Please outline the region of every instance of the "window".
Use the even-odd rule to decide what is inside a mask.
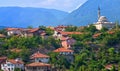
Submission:
[[[10,71],[10,68],[7,69]]]
[[[10,66],[10,64],[6,64],[9,66]]]

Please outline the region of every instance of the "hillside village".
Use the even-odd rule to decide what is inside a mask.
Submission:
[[[68,26],[61,25],[54,27],[48,26],[50,27],[40,26],[37,28],[27,27],[29,28],[15,28],[11,27],[0,30],[0,71],[119,71],[120,69],[120,51],[119,53],[120,47],[119,48],[120,42],[120,27],[119,22],[113,23],[109,22],[105,16],[101,16],[100,14],[100,10],[98,10],[98,21],[97,23],[86,26],[79,27],[77,26],[68,25]]]

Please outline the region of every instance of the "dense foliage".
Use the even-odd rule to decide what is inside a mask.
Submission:
[[[49,64],[50,63],[51,64],[56,68],[60,70],[67,71],[109,71],[104,67],[107,65],[112,64],[112,67],[110,71],[117,71],[120,70],[120,46],[120,29],[119,27],[109,30],[105,28],[104,28],[101,30],[100,31],[96,30],[94,26],[90,25],[90,27],[84,27],[81,31],[79,27],[74,27],[69,26],[66,30],[67,31],[79,31],[84,33],[80,35],[69,35],[76,40],[76,43],[72,46],[74,51],[74,60],[73,62],[69,62],[65,56],[57,54],[52,52],[53,50],[60,47],[60,40],[55,39],[51,36],[50,36],[46,39],[44,39],[40,37],[28,37],[30,38],[20,37],[15,36],[4,38],[0,38],[0,56],[6,56],[10,58],[14,58],[18,57],[22,58],[25,62],[28,62],[30,54],[31,55],[34,51],[38,51],[36,49],[42,48],[45,49],[49,50],[48,56],[49,54],[50,58],[51,56]],[[16,48],[21,49],[21,51],[19,52],[14,52],[10,50]],[[93,36],[94,34],[98,34],[96,33],[101,33],[100,35],[95,38]],[[51,30],[47,28],[49,34],[51,35]],[[40,27],[40,28],[45,29],[44,27]],[[111,32],[113,33],[108,33]]]

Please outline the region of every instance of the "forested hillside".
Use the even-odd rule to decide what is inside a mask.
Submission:
[[[110,71],[116,71],[120,70],[120,46],[120,26],[118,25],[116,25],[116,27],[110,30],[103,28],[102,30],[98,31],[95,27],[91,25],[90,27],[85,27],[69,26],[64,30],[67,31],[78,31],[83,33],[84,34],[74,35],[76,34],[70,35],[70,37],[75,39],[76,41],[76,42],[72,47],[71,49],[74,50],[74,61],[72,62],[68,62],[66,58],[63,56],[59,56],[58,58],[58,54],[57,54],[52,51],[62,46],[60,40],[53,38],[52,34],[51,36],[50,34],[48,39],[44,39],[41,37],[32,37],[24,38],[26,37],[13,36],[5,38],[0,38],[0,56],[6,56],[9,58],[15,58],[19,57],[22,58],[25,63],[28,63],[30,55],[39,50],[40,52],[48,54],[51,58],[49,63],[51,63],[55,68],[66,71],[108,71],[110,70],[106,67],[111,64]],[[0,33],[6,35],[6,32],[3,30],[1,30]]]

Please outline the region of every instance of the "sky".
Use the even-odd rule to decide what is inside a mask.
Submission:
[[[0,7],[16,6],[21,7],[33,7],[42,8],[55,9],[64,11],[69,12],[73,11],[74,10],[80,6],[85,2],[88,0],[0,0]]]

